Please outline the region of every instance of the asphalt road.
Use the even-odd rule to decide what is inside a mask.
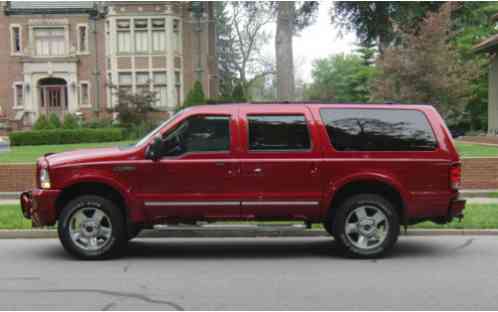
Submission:
[[[402,237],[391,257],[377,260],[356,260],[342,258],[329,238],[242,238],[218,239],[138,239],[132,242],[126,257],[118,260],[94,262],[77,261],[67,256],[57,240],[0,240],[0,309],[89,309],[93,310],[142,309],[180,310],[185,309],[269,309],[273,310],[296,309],[498,309],[498,236],[433,236],[429,237]]]

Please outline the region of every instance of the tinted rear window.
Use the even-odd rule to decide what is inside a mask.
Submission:
[[[266,150],[306,150],[310,149],[311,144],[305,117],[304,115],[251,115],[247,117],[249,125],[249,150],[263,151]]]
[[[424,114],[415,110],[362,109],[320,109],[321,117],[326,127],[330,141],[336,150],[341,151],[427,151],[434,150],[437,146],[432,130]]]

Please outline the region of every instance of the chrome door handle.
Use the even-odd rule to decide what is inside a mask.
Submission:
[[[262,169],[260,168],[257,168],[253,169],[253,172],[256,173],[261,173],[262,171]]]

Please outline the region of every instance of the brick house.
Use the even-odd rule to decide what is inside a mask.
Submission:
[[[76,113],[88,118],[109,115],[116,104],[116,96],[109,87],[110,83],[137,93],[145,87],[157,92],[158,99],[154,107],[165,115],[173,111],[182,101],[196,79],[202,82],[206,96],[215,96],[217,91],[215,43],[215,29],[213,15],[213,4],[209,2],[159,2],[155,1],[115,2],[85,2],[81,1],[47,2],[32,2],[2,1],[0,5],[0,43],[0,117],[12,129],[29,128],[40,114],[55,113],[62,117],[65,113]]]

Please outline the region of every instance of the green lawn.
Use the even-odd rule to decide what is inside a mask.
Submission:
[[[123,141],[119,142],[99,143],[65,144],[67,145],[51,145],[29,146],[13,146],[9,152],[4,152],[0,153],[0,164],[7,163],[34,163],[36,159],[46,153],[53,152],[60,152],[69,150],[85,148],[102,147],[131,144],[135,141]],[[498,157],[498,147],[482,145],[456,142],[461,157],[485,157],[494,156]]]
[[[449,229],[498,229],[498,204],[471,204],[466,206],[464,219],[460,222],[456,220],[446,225],[438,225],[431,222],[425,222],[414,226],[411,228],[434,229]],[[19,205],[0,205],[0,229],[27,229],[31,228],[31,222],[28,220],[23,218]],[[313,228],[320,228],[322,225],[316,224]]]
[[[9,163],[34,163],[38,157],[50,152],[59,152],[77,149],[99,147],[104,147],[122,145],[126,145],[134,143],[134,141],[121,141],[119,142],[97,143],[66,144],[64,145],[49,145],[27,146],[17,146],[11,147],[9,152],[0,153],[0,164]]]
[[[466,143],[462,143],[457,141],[456,144],[458,150],[461,157],[489,157],[489,156],[493,157],[498,157],[498,147],[491,146],[487,145],[476,144]]]

